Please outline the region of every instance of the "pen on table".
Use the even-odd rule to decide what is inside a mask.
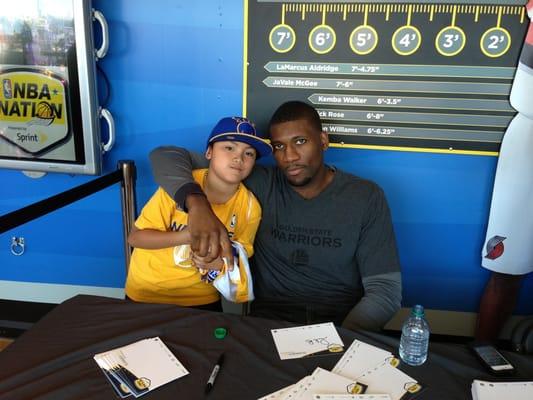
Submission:
[[[206,385],[205,392],[207,393],[213,388],[215,380],[222,366],[224,359],[224,353],[222,353],[219,357],[216,364],[213,369],[210,375]]]

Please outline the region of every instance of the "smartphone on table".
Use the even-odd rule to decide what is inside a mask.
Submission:
[[[496,375],[511,375],[515,373],[515,369],[513,365],[492,345],[487,343],[472,343],[470,347],[474,353],[485,367],[492,373]]]

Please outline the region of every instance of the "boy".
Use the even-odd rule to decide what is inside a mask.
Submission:
[[[134,301],[157,303],[167,303],[213,310],[221,310],[219,293],[211,282],[229,272],[224,260],[219,257],[207,265],[190,250],[191,239],[187,225],[188,216],[163,189],[159,188],[143,209],[127,240],[135,248],[131,260],[126,285],[126,295]],[[252,245],[261,217],[261,208],[255,196],[241,183],[250,173],[257,158],[270,154],[272,150],[270,144],[258,136],[251,122],[242,117],[226,117],[219,121],[208,138],[205,156],[209,161],[209,168],[192,171],[194,180],[201,186],[216,215],[225,226],[232,241],[250,258],[253,253]],[[236,298],[237,302],[248,301],[246,293],[251,290],[247,271],[242,271]],[[206,270],[195,268],[195,261],[199,262]]]

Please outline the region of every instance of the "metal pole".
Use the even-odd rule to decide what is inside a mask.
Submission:
[[[135,187],[136,177],[136,170],[134,162],[131,160],[122,160],[118,162],[118,168],[122,170],[123,175],[123,179],[121,183],[121,202],[122,208],[123,230],[124,248],[125,254],[126,274],[128,271],[132,249],[128,242],[128,236],[134,223],[137,214],[136,195]]]

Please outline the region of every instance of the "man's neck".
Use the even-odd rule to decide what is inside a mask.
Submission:
[[[326,189],[332,181],[335,174],[335,171],[323,164],[321,168],[318,172],[314,177],[307,185],[303,186],[291,186],[299,195],[305,199],[311,199],[316,197]]]
[[[209,171],[206,171],[204,178],[203,190],[210,204],[223,204],[227,202],[235,194],[239,187],[239,183],[235,184],[229,184],[224,182],[220,179],[213,173],[209,174]]]

